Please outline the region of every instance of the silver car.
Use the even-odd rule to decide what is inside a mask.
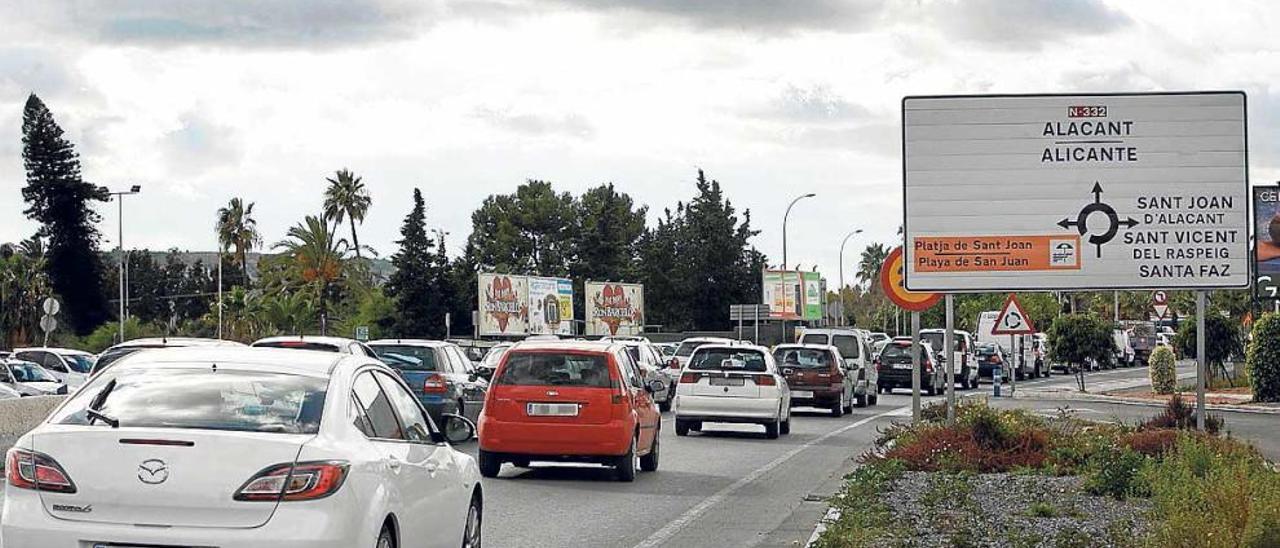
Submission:
[[[614,341],[624,346],[633,359],[641,368],[645,376],[645,383],[655,380],[661,381],[663,386],[662,390],[653,392],[653,399],[658,405],[661,412],[669,411],[674,397],[676,384],[679,376],[679,370],[668,368],[665,360],[660,351],[651,342],[631,339],[624,339],[620,340],[615,338]]]
[[[68,393],[68,387],[65,383],[37,364],[21,360],[7,359],[0,362],[0,385],[16,391],[21,396],[64,395]]]

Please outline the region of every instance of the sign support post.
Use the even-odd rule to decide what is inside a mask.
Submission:
[[[760,308],[758,305],[755,310],[753,323],[754,327],[754,336],[753,343],[759,345],[759,332],[760,312]]]
[[[913,423],[918,423],[921,419],[921,348],[919,336],[920,324],[920,312],[916,311],[912,311],[910,320],[911,328],[912,382],[912,417]]]
[[[1010,397],[1014,397],[1016,391],[1018,375],[1021,371],[1022,365],[1019,361],[1021,357],[1016,348],[1016,335],[1010,335],[1010,360],[1013,370],[1010,376],[1011,387],[1010,388]]]
[[[1206,396],[1206,380],[1207,364],[1205,351],[1206,341],[1206,323],[1205,319],[1206,309],[1206,297],[1204,291],[1196,291],[1197,337],[1196,345],[1197,353],[1197,394],[1196,415],[1197,429],[1201,431],[1205,430]]]
[[[943,353],[946,365],[945,378],[945,383],[947,399],[947,424],[954,424],[956,412],[955,377],[956,367],[954,345],[954,295],[948,292],[945,296],[945,330],[943,346]]]

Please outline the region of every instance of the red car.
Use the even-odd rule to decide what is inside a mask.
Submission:
[[[540,341],[520,343],[508,351],[496,369],[479,422],[479,468],[484,477],[497,477],[504,462],[527,468],[532,461],[575,462],[596,463],[614,467],[619,481],[634,481],[636,470],[653,471],[658,468],[660,415],[651,393],[660,387],[644,383],[642,373],[623,345],[613,343]]]

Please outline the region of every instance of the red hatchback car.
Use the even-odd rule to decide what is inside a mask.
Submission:
[[[653,471],[658,468],[660,415],[652,396],[655,387],[645,385],[642,372],[622,344],[590,342],[539,342],[520,343],[507,352],[495,372],[479,422],[479,468],[484,477],[497,477],[503,462],[528,468],[530,461],[591,462],[614,467],[619,481],[634,481],[636,470]]]

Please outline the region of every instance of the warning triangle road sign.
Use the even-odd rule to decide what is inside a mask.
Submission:
[[[1010,294],[1003,306],[991,332],[994,335],[1011,335],[1032,334],[1036,332],[1030,320],[1021,307],[1014,295]]]

